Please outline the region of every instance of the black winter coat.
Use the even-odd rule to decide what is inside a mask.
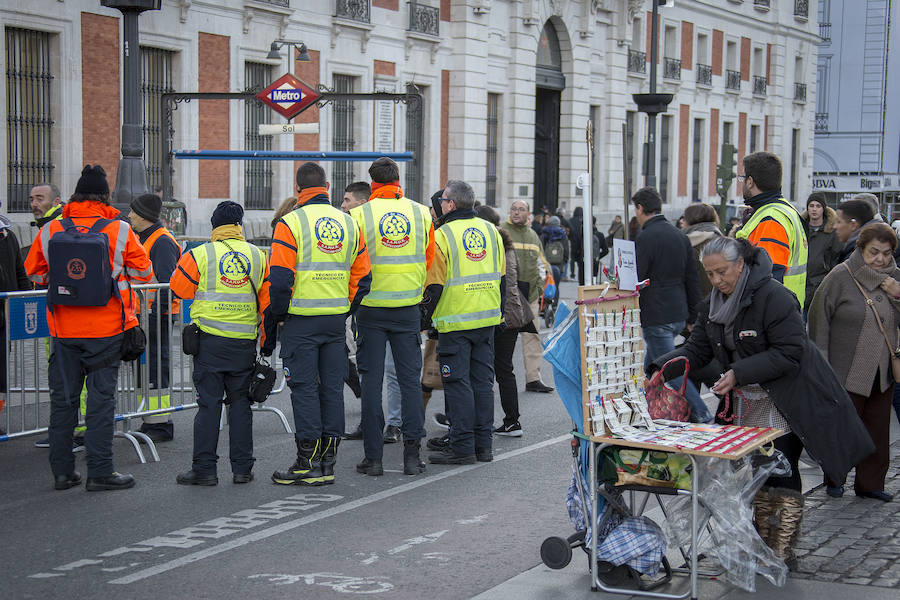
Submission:
[[[664,216],[657,215],[645,222],[635,242],[637,267],[639,280],[650,279],[650,285],[640,292],[641,323],[644,327],[685,321],[692,323],[700,297],[699,273],[695,263],[695,256],[688,237],[666,220]]]
[[[716,359],[723,365],[722,371],[733,370],[739,385],[758,383],[766,390],[808,452],[832,480],[843,481],[850,469],[874,451],[874,444],[840,381],[806,333],[796,296],[771,277],[771,261],[765,252],[757,252],[733,329],[735,350],[733,361],[724,345],[725,327],[709,320],[709,299],[704,300],[699,309],[699,315],[690,337],[683,346],[653,362],[648,377],[670,359],[680,356],[688,357],[692,369],[701,367]],[[673,372],[671,378],[681,374]]]

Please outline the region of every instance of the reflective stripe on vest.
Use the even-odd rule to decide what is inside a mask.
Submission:
[[[149,256],[157,240],[164,235],[170,238],[178,250],[179,259],[182,253],[181,248],[174,236],[164,227],[160,227],[152,233],[143,244]],[[180,300],[172,294],[170,294],[170,305],[168,314],[176,314],[180,313]],[[148,306],[151,310],[156,298],[157,292],[153,290],[148,290]]]
[[[350,308],[349,292],[350,272],[358,251],[359,241],[359,230],[354,220],[348,215],[329,205],[313,204],[299,207],[286,215],[283,220],[290,230],[297,244],[297,256],[293,293],[288,310],[289,314],[309,316],[347,313]]]
[[[784,228],[788,237],[790,254],[789,260],[783,280],[783,285],[795,293],[802,307],[805,301],[807,260],[808,260],[808,246],[799,214],[783,197],[778,201],[764,205],[754,213],[745,225],[736,233],[736,237],[747,239],[755,228],[766,218],[772,218]]]
[[[192,250],[199,274],[198,288],[191,306],[191,317],[203,332],[228,338],[253,339],[257,337],[258,314],[257,301],[250,280],[258,291],[262,285],[265,268],[265,256],[260,249],[242,240],[227,240],[228,247],[225,242],[211,242]],[[247,272],[248,266],[250,270],[249,279]]]
[[[365,238],[370,259],[372,279],[370,292],[362,300],[363,305],[381,307],[398,307],[416,305],[422,298],[426,272],[426,248],[431,220],[428,209],[404,197],[398,199],[376,198],[352,210],[352,214]]]
[[[453,331],[475,329],[499,324],[501,320],[500,291],[502,242],[496,228],[482,219],[473,218],[452,221],[440,227],[436,233],[436,240],[445,258],[447,265],[447,279],[433,317],[434,326],[442,333]]]

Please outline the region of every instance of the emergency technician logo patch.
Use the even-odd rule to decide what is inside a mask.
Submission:
[[[322,217],[316,221],[314,228],[315,235],[317,240],[317,246],[320,251],[328,254],[337,253],[342,249],[344,236],[344,232],[343,228],[338,221],[330,217]]]
[[[234,288],[240,287],[246,284],[249,280],[250,259],[242,253],[235,251],[230,251],[223,256],[219,263],[220,280],[224,285]]]
[[[474,261],[480,261],[484,259],[486,255],[486,239],[483,233],[476,228],[470,227],[464,231],[462,238],[463,245],[468,259]]]
[[[78,258],[73,258],[67,262],[67,273],[70,278],[76,280],[84,279],[86,273],[87,267],[84,261]]]
[[[379,232],[381,236],[381,242],[383,246],[394,249],[401,248],[405,246],[409,243],[411,226],[408,218],[401,213],[395,212],[387,212],[381,219],[379,223]]]

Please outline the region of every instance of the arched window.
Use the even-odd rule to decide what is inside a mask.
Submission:
[[[559,39],[552,23],[548,21],[543,28],[538,44],[536,71],[536,83],[538,87],[561,90],[565,87],[565,78],[562,72],[562,63]]]

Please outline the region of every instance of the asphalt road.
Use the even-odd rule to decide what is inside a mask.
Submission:
[[[7,550],[0,564],[3,597],[48,599],[97,598],[339,598],[355,594],[383,594],[392,598],[469,598],[494,587],[540,564],[539,547],[545,536],[571,534],[564,501],[570,479],[569,420],[556,394],[520,393],[523,438],[494,438],[495,462],[457,467],[429,465],[424,476],[402,475],[402,448],[397,444],[385,446],[385,477],[357,475],[353,467],[362,457],[362,442],[344,442],[339,448],[335,485],[312,488],[274,485],[268,478],[273,470],[291,465],[295,450],[293,440],[273,414],[255,413],[255,481],[248,485],[232,485],[227,457],[227,430],[220,437],[219,486],[207,488],[176,486],[175,475],[190,468],[192,412],[175,413],[176,440],[158,445],[161,462],[141,464],[127,441],[115,439],[116,470],[133,473],[138,486],[121,492],[86,493],[82,486],[65,491],[53,491],[46,450],[33,447],[34,437],[0,443],[0,526]],[[429,436],[441,434],[430,415],[443,408],[443,394],[436,392],[427,410]],[[347,427],[359,420],[359,403],[345,390]],[[268,402],[291,415],[287,390]],[[525,389],[520,351],[516,351],[516,369],[521,389]],[[85,475],[84,454],[77,454],[77,469]],[[563,284],[563,297],[574,295],[574,284]],[[495,423],[503,417],[497,395]],[[549,367],[545,364],[544,381],[553,383]]]

